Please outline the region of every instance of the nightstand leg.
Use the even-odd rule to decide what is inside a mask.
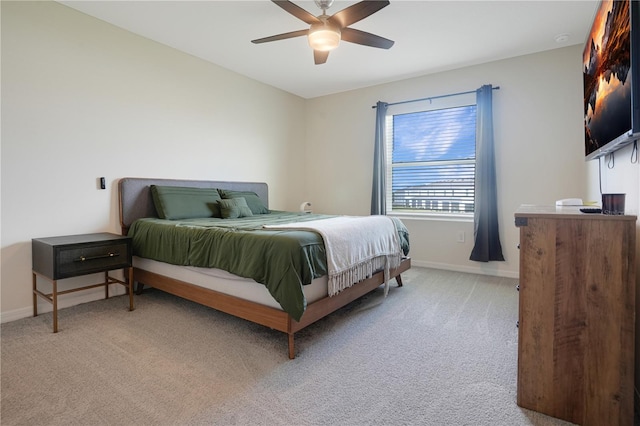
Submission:
[[[53,332],[56,333],[58,332],[58,319],[57,298],[57,280],[53,280],[52,283],[52,292],[53,314]]]
[[[133,311],[135,308],[134,304],[133,285],[133,267],[126,268],[128,277],[127,279],[128,283],[128,290],[130,307],[130,311]]]
[[[38,314],[37,307],[37,295],[36,291],[37,285],[37,277],[35,273],[32,273],[32,278],[33,284],[32,282],[33,298],[33,315],[35,318]]]
[[[104,274],[105,286],[105,299],[108,299],[109,297],[109,273],[107,270]]]

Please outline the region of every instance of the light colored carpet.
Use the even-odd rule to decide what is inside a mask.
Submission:
[[[129,313],[126,296],[76,306],[59,312],[59,334],[51,333],[51,313],[4,324],[1,328],[1,425],[475,425],[565,425],[569,424],[516,406],[517,312],[516,280],[413,267],[403,275],[405,287],[392,287],[386,300],[379,289],[297,334],[297,359],[287,359],[286,335],[156,291],[136,296],[137,309]]]

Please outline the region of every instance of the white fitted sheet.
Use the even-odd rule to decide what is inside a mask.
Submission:
[[[278,303],[271,295],[265,286],[251,279],[244,278],[219,269],[174,265],[149,259],[133,256],[133,263],[134,267],[182,281],[250,301],[282,310]],[[314,279],[311,284],[303,286],[303,292],[308,304],[328,296],[328,280],[326,276]]]

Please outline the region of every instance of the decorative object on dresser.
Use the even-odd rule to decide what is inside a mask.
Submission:
[[[107,233],[74,235],[32,239],[32,263],[33,309],[34,316],[38,315],[37,304],[38,296],[53,304],[53,333],[58,332],[58,296],[83,290],[105,286],[105,298],[109,298],[109,284],[120,284],[126,287],[129,295],[129,309],[134,311],[133,290],[132,243],[130,237]],[[101,272],[104,272],[104,282],[70,289],[58,292],[58,280]],[[45,293],[37,287],[37,276],[41,276],[52,282],[52,293]],[[126,277],[122,280],[110,276],[109,271],[123,269]]]
[[[256,182],[204,181],[144,178],[122,178],[118,183],[122,233],[133,237],[135,281],[247,320],[286,333],[288,337],[288,357],[295,358],[294,334],[306,327],[385,283],[385,278],[394,279],[401,286],[400,274],[410,268],[408,233],[400,220],[388,218],[392,231],[375,231],[381,238],[393,237],[401,240],[402,249],[368,258],[370,270],[363,267],[354,272],[352,284],[333,296],[328,290],[329,274],[326,248],[320,235],[312,231],[267,229],[265,225],[315,220],[324,215],[268,210],[268,184]],[[160,219],[160,199],[153,189],[161,186],[169,197],[163,207],[172,207],[179,198],[179,207],[184,206],[186,193],[192,193],[189,203],[199,216],[185,212]],[[227,199],[245,198],[249,207],[246,215],[236,215],[225,218],[224,214],[217,215],[214,207]],[[380,256],[391,260],[378,270]],[[361,248],[361,241],[351,240],[351,246]],[[187,245],[176,244],[187,240]]]
[[[520,229],[520,261],[517,402],[519,406],[582,425],[633,425],[634,383],[635,295],[635,240],[636,216],[580,213],[579,207],[552,207],[522,206],[515,214],[515,223]]]

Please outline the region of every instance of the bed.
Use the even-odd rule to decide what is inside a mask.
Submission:
[[[339,219],[297,212],[278,212],[269,209],[267,183],[139,178],[121,178],[118,184],[120,222],[123,235],[132,235],[134,239],[134,278],[139,290],[146,285],[235,316],[286,333],[288,337],[288,355],[291,360],[295,357],[295,333],[382,285],[388,290],[389,280],[395,279],[398,287],[402,286],[401,274],[412,266],[408,255],[408,235],[402,238],[402,252],[396,263],[376,263],[371,270],[360,276],[338,290],[329,290],[336,280],[326,272],[332,256],[326,256],[323,238],[316,228],[308,229],[306,224],[329,223],[326,219],[341,221]],[[223,213],[232,212],[226,219],[203,218],[198,214],[194,217],[170,217],[159,200],[160,189],[167,191],[189,190],[205,192],[215,191],[228,195],[216,208],[232,206]],[[196,245],[209,238],[235,238],[249,234],[261,237],[256,242],[237,244],[237,252],[222,264],[215,250],[203,249],[195,250]],[[251,261],[253,255],[260,250],[269,252],[268,260]],[[279,259],[280,247],[284,250],[297,250],[301,252],[287,255],[286,260]],[[177,240],[186,242],[188,256],[178,247]],[[398,224],[394,222],[399,236],[404,236]],[[233,216],[244,211],[249,217]],[[291,263],[292,267],[280,266],[282,262]],[[244,271],[248,264],[256,270]],[[272,221],[267,224],[261,223],[262,219]]]

